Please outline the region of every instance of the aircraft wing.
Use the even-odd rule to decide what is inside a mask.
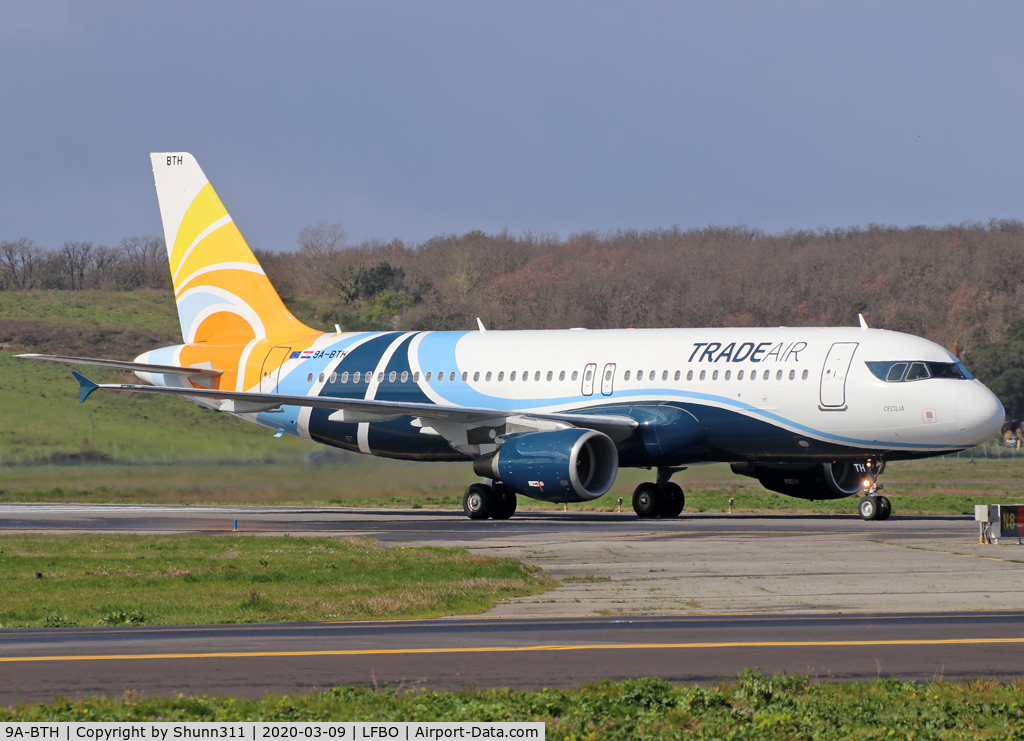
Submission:
[[[638,422],[629,416],[602,414],[538,413],[509,410],[474,408],[342,398],[326,396],[307,396],[129,384],[97,384],[77,372],[71,371],[80,384],[80,402],[84,402],[94,390],[128,391],[181,396],[194,399],[219,400],[221,411],[241,413],[254,413],[278,408],[285,405],[332,409],[343,413],[343,422],[374,422],[406,416],[426,419],[448,420],[462,424],[520,416],[566,423],[575,426],[604,432],[614,439],[622,439],[638,426]]]
[[[35,353],[15,355],[15,357],[27,359],[52,361],[130,371],[194,377],[211,377],[223,374],[222,370],[148,364],[102,359],[55,355],[36,354]]]

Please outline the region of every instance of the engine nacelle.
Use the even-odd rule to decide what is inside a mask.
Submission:
[[[840,499],[858,494],[863,488],[863,474],[852,461],[841,461],[837,462],[827,462],[813,466],[777,464],[771,465],[745,463],[731,465],[733,472],[738,474],[757,478],[766,489],[790,496],[811,500]]]
[[[597,431],[574,428],[564,430],[523,433],[509,436],[497,452],[476,458],[473,469],[478,475],[500,481],[504,486],[518,494],[549,502],[579,502],[593,500],[605,494],[615,481],[618,468],[618,454],[613,441],[606,435]]]

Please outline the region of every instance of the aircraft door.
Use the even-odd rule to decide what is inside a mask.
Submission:
[[[855,342],[837,342],[832,345],[826,358],[823,366],[820,384],[820,409],[827,410],[842,411],[846,409],[845,384],[854,353],[859,343]]]
[[[275,346],[271,348],[266,357],[261,368],[260,385],[260,393],[277,393],[279,380],[280,368],[288,358],[291,352],[290,347]]]
[[[582,385],[582,394],[585,396],[589,396],[593,395],[595,382],[595,378],[597,365],[593,363],[590,363],[586,365],[583,376]]]
[[[606,396],[610,396],[613,392],[614,376],[615,374],[616,364],[610,363],[605,365],[602,377],[601,393]]]

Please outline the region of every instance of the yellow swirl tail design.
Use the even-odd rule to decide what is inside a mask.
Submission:
[[[180,153],[152,153],[151,158],[182,334],[185,342],[240,345],[266,338],[277,340],[308,335],[314,331],[295,319],[286,308],[192,154]]]

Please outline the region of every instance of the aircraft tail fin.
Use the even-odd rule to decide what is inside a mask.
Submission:
[[[298,337],[314,332],[292,316],[286,308],[194,157],[188,153],[150,153],[183,339],[188,343],[245,344],[253,339]]]

